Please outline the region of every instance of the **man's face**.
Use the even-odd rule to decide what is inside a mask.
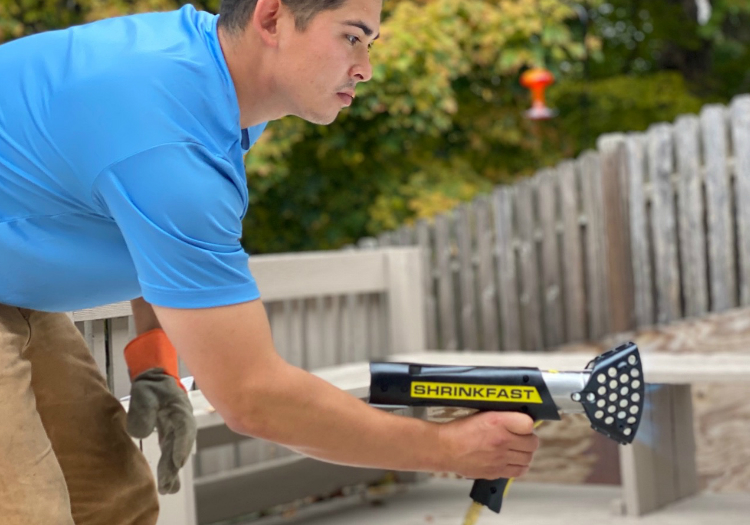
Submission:
[[[382,0],[347,0],[339,9],[322,11],[313,17],[304,31],[297,31],[288,16],[280,29],[279,53],[280,66],[277,86],[289,103],[289,113],[317,124],[331,124],[341,109],[351,104],[356,84],[370,80],[372,72],[369,57],[369,46],[379,34]]]

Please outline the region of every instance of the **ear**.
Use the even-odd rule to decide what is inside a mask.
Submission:
[[[272,47],[276,47],[278,40],[279,21],[284,9],[281,0],[257,0],[256,6],[251,20],[251,24],[264,43]]]

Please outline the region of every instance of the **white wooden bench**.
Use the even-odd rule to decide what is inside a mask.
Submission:
[[[383,358],[395,351],[420,351],[424,349],[424,331],[420,250],[415,247],[352,251],[340,251],[251,257],[250,268],[259,285],[268,313],[277,350],[289,363],[311,370],[334,366],[325,373],[335,384],[347,375],[347,363]],[[162,497],[160,525],[206,523],[264,509],[301,498],[327,494],[348,485],[373,482],[387,475],[383,471],[351,468],[327,464],[300,457],[281,447],[231,433],[218,414],[209,409],[200,392],[191,392],[199,428],[195,460],[183,469],[183,488],[177,495]],[[135,334],[129,301],[70,313],[89,344],[95,358],[115,395],[121,398],[128,395],[130,386],[122,351]],[[156,435],[142,443],[144,452],[154,468],[159,456]],[[182,366],[181,376],[189,376],[190,372]]]
[[[627,515],[638,516],[652,512],[681,499],[697,494],[698,488],[690,385],[695,382],[750,383],[750,355],[722,354],[644,354],[643,361],[645,379],[650,385],[638,439],[632,446],[619,446],[622,483],[622,499],[612,506]],[[297,455],[280,461],[274,465],[276,470],[254,468],[226,480],[211,491],[211,504],[233,508],[237,499],[273,501],[272,493],[282,493],[295,484],[293,476],[311,475],[311,465],[320,463]],[[388,360],[422,363],[491,366],[533,366],[543,369],[580,370],[595,353],[539,353],[419,352],[391,355]],[[363,362],[317,370],[315,374],[356,397],[366,399],[369,392],[369,363]],[[161,523],[190,523],[189,514],[193,504],[191,491],[182,491],[180,495],[167,497]],[[223,422],[198,391],[191,393],[199,428],[221,428]],[[334,482],[346,481],[333,465],[331,471],[319,470],[315,483],[328,476],[334,476]],[[158,447],[143,450],[154,464],[158,458]],[[190,469],[183,471],[184,486],[191,486]],[[237,479],[254,474],[257,479],[243,483]],[[294,488],[286,496],[303,493]],[[197,482],[196,492],[202,491],[201,483]]]

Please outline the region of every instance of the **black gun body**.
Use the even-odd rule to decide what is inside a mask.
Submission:
[[[422,365],[402,363],[382,363],[371,363],[371,380],[370,403],[376,405],[391,405],[458,407],[476,409],[482,411],[510,411],[526,413],[535,420],[560,420],[560,414],[539,369],[535,368],[469,367]],[[508,479],[501,478],[494,480],[475,480],[470,497],[495,512],[500,511]]]
[[[540,370],[535,368],[467,367],[424,365],[380,362],[370,364],[371,378],[370,403],[376,405],[401,406],[432,406],[469,408],[485,411],[512,411],[526,413],[535,420],[560,420],[560,414]]]

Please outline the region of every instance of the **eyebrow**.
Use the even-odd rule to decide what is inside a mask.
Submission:
[[[367,37],[371,36],[373,34],[373,30],[362,21],[360,20],[350,20],[343,22],[344,25],[348,25],[357,27],[361,29]],[[380,36],[380,33],[378,33],[373,40],[377,40]]]

